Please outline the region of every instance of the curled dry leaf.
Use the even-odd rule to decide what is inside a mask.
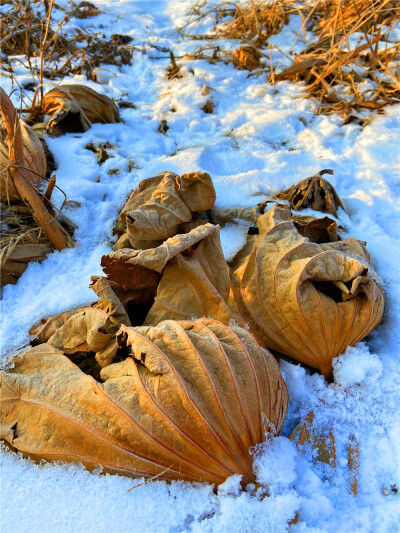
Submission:
[[[32,129],[19,119],[20,131],[22,139],[22,159],[14,163],[29,170],[24,173],[34,187],[38,186],[41,180],[46,176],[47,168],[47,163],[45,153],[39,138]],[[0,118],[0,137],[1,141],[0,148],[0,201],[19,201],[20,197],[10,176],[9,168],[10,162],[10,148],[5,121]]]
[[[113,284],[103,277],[93,277],[91,287],[100,298],[90,306],[85,306],[75,310],[67,311],[45,319],[30,329],[29,333],[34,336],[37,343],[46,343],[68,354],[93,353],[97,363],[101,366],[112,361],[116,355],[117,350],[115,335],[121,324],[131,325],[128,315],[121,301],[113,290]]]
[[[122,243],[126,245],[128,239],[130,247],[137,249],[153,248],[159,245],[166,239],[180,233],[181,224],[191,221],[194,215],[212,208],[215,202],[216,195],[210,175],[206,173],[196,172],[185,174],[180,177],[172,172],[163,172],[154,177],[140,182],[136,190],[132,191],[120,215],[116,230],[119,234],[127,230],[127,237],[122,237],[117,245],[119,249]]]
[[[86,86],[75,84],[66,84],[57,87],[45,94],[41,103],[41,113],[52,116],[47,126],[47,132],[51,135],[58,135],[70,132],[83,132],[87,131],[92,123],[112,123],[121,122],[121,120],[117,106],[111,98],[101,94]]]
[[[291,219],[300,235],[308,238],[311,242],[318,243],[322,243],[335,242],[340,240],[337,233],[338,228],[335,221],[328,217],[324,217],[318,218],[310,216],[293,215]]]
[[[249,448],[264,440],[266,431],[278,435],[286,413],[288,399],[287,390],[276,361],[266,350],[262,349],[248,332],[238,327],[229,328],[213,320],[203,319],[196,321],[165,321],[155,327],[121,327],[117,337],[118,348],[125,352],[125,360],[102,368],[100,382],[85,374],[60,351],[48,344],[35,347],[22,357],[14,359],[15,367],[2,375],[1,436],[19,451],[31,456],[51,460],[79,461],[91,469],[100,464],[108,471],[130,475],[220,483],[233,474],[241,474],[245,484],[255,481]]]
[[[333,186],[326,180],[321,177],[325,174],[333,174],[332,170],[326,169],[313,176],[301,181],[296,185],[294,185],[274,196],[276,198],[288,201],[292,209],[299,210],[309,207],[317,211],[325,212],[337,216],[337,209],[340,207],[344,209],[343,205]]]
[[[354,239],[318,244],[302,236],[291,219],[291,213],[289,207],[277,205],[258,219],[259,234],[249,237],[246,246],[236,257],[231,266],[231,276],[233,290],[240,314],[247,317],[262,341],[268,347],[322,371],[325,376],[330,375],[332,368],[332,359],[345,351],[346,347],[360,341],[378,325],[383,314],[384,302],[383,292],[377,281],[377,277],[369,261],[369,256],[362,243]],[[328,226],[327,230],[334,237],[334,231]]]

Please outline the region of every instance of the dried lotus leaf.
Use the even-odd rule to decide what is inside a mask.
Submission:
[[[237,219],[249,222],[256,223],[258,218],[262,213],[260,209],[259,205],[251,208],[226,208],[214,207],[211,212],[212,223],[223,225],[227,223],[235,223]]]
[[[192,217],[191,212],[179,196],[176,182],[169,175],[165,176],[151,196],[150,200],[133,211],[126,213],[127,231],[132,248],[139,249],[152,248],[160,244],[166,239],[173,236],[178,233],[179,225],[185,222],[189,222]]]
[[[362,244],[354,239],[317,244],[302,236],[292,222],[289,208],[278,205],[258,218],[259,235],[250,237],[246,246],[236,257],[231,267],[231,279],[235,298],[240,312],[249,322],[259,337],[268,347],[322,371],[324,375],[330,375],[332,368],[332,359],[345,351],[347,346],[352,345],[361,340],[379,324],[383,313],[384,299],[382,290]]]
[[[83,132],[87,131],[92,123],[112,123],[121,122],[118,109],[113,100],[106,96],[101,94],[86,86],[76,84],[64,84],[53,89],[44,95],[41,105],[41,112],[51,117],[47,127],[47,132],[52,135],[58,135],[70,132]]]
[[[192,172],[184,174],[179,178],[177,179],[179,186],[179,193],[185,203],[188,207],[191,213],[201,213],[210,209],[213,207],[216,199],[216,194],[210,175],[204,172]]]
[[[229,303],[230,291],[229,274],[221,246],[218,228],[208,224],[200,228],[211,226],[212,231],[187,253],[180,253],[169,260],[163,272],[157,291],[154,302],[145,320],[145,324],[156,324],[161,321],[169,318],[178,320],[189,319],[196,317],[211,317],[228,325],[232,319],[239,323],[244,322]]]
[[[168,174],[178,177],[176,174],[168,172],[162,172],[153,177],[140,181],[136,189],[131,191],[127,200],[119,215],[117,233],[125,232],[126,226],[126,213],[134,210],[150,200],[152,195],[164,177]]]
[[[39,138],[32,129],[20,119],[20,129],[22,140],[23,159],[18,162],[20,166],[30,170],[25,173],[26,176],[35,187],[39,185],[40,181],[46,176],[47,168],[47,163],[45,153]],[[0,136],[1,140],[0,149],[0,201],[6,201],[10,200],[11,202],[20,200],[20,197],[11,179],[8,169],[10,164],[9,155],[9,145],[5,123],[1,118],[0,121]]]
[[[115,231],[120,234],[126,229],[130,247],[137,249],[155,248],[166,239],[180,232],[181,225],[192,220],[194,213],[200,213],[213,207],[215,200],[215,191],[209,174],[197,172],[186,174],[180,177],[170,172],[166,172],[139,183],[135,191],[131,193],[125,206],[121,212]],[[118,243],[118,249],[122,244]]]
[[[65,353],[72,353],[86,351],[97,352],[105,348],[118,329],[119,325],[112,322],[108,314],[100,309],[92,308],[89,307],[76,313],[71,317],[60,327],[55,332],[46,342]]]
[[[46,343],[50,337],[51,337],[55,334],[56,330],[63,326],[67,321],[77,313],[87,308],[86,306],[80,308],[59,313],[50,317],[44,318],[38,323],[31,327],[29,331],[29,334],[35,337],[34,342],[37,343]]]
[[[101,465],[106,471],[128,475],[218,483],[235,473],[242,475],[244,483],[255,482],[249,449],[265,439],[266,432],[278,435],[285,417],[288,399],[287,390],[276,362],[268,352],[260,347],[249,333],[240,328],[229,328],[213,320],[202,319],[198,321],[166,321],[155,327],[121,328],[117,338],[118,346],[126,352],[126,360],[104,367],[101,372],[102,383],[85,374],[58,350],[47,344],[35,347],[22,357],[14,359],[14,368],[2,374],[1,401],[1,437],[25,455],[51,460],[78,461],[91,468]]]
[[[195,317],[211,317],[227,324],[233,319],[240,323],[244,321],[235,313],[235,305],[231,306],[228,302],[230,298],[230,285],[229,274],[220,243],[219,228],[210,224],[201,224],[184,234],[179,234],[165,241],[162,245],[152,249],[140,250],[123,249],[103,256],[101,265],[109,280],[126,289],[134,286],[141,290],[143,295],[147,295],[152,304],[144,323],[154,325],[165,319],[191,319]]]
[[[131,325],[128,315],[124,306],[125,301],[122,301],[122,297],[129,298],[130,294],[124,295],[124,293],[119,293],[119,287],[103,277],[99,276],[92,276],[92,282],[90,287],[100,298],[100,300],[92,304],[92,308],[100,309],[106,313],[114,323],[119,324]]]
[[[19,243],[13,248],[12,243],[7,246],[12,250],[7,252],[3,247],[3,254],[0,263],[0,280],[3,285],[10,283],[14,284],[26,269],[28,266],[28,262],[39,262],[44,260],[49,252],[50,254],[52,250],[47,244],[25,244]]]
[[[344,209],[343,205],[333,186],[321,176],[326,173],[333,174],[333,171],[328,169],[319,172],[318,174],[301,181],[296,185],[292,186],[286,190],[272,197],[288,201],[292,209],[299,210],[310,207],[315,210],[328,213],[337,217],[337,209],[340,207]]]

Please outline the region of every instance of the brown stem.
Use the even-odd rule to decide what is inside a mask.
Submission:
[[[15,187],[23,202],[29,207],[36,222],[41,226],[53,245],[58,251],[68,247],[68,242],[58,223],[45,207],[40,197],[31,183],[28,177],[25,169],[21,168],[24,164],[23,146],[20,122],[15,109],[10,99],[3,89],[0,88],[0,110],[6,125],[9,145],[9,158],[10,166],[9,170]],[[15,165],[18,161],[18,167]],[[30,165],[26,163],[27,168]]]

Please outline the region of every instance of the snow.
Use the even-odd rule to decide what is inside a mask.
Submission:
[[[88,287],[91,275],[101,274],[100,258],[113,247],[112,227],[129,191],[141,180],[166,169],[178,173],[199,170],[211,173],[220,207],[252,207],[261,200],[254,193],[273,194],[327,167],[336,171],[329,179],[342,199],[347,213],[339,211],[339,224],[344,227],[342,235],[367,241],[372,262],[382,278],[387,309],[381,325],[363,342],[349,349],[334,362],[334,380],[331,384],[295,363],[281,362],[281,368],[289,390],[289,410],[281,436],[254,449],[254,467],[260,487],[250,486],[242,492],[236,475],[215,490],[206,484],[153,482],[89,473],[77,465],[36,464],[4,449],[1,458],[1,512],[3,532],[147,532],[284,532],[387,532],[397,531],[400,520],[400,425],[398,410],[400,399],[399,331],[400,301],[400,202],[400,105],[385,108],[383,114],[370,114],[370,123],[363,128],[354,123],[343,126],[340,115],[315,115],[318,102],[304,98],[303,85],[281,82],[276,87],[266,86],[265,77],[252,76],[231,66],[179,58],[182,78],[168,81],[164,73],[169,61],[168,54],[147,47],[148,53],[135,50],[131,66],[106,66],[96,74],[98,84],[82,76],[66,77],[62,83],[83,83],[109,96],[134,103],[137,108],[120,110],[125,123],[93,126],[88,132],[48,140],[57,162],[57,185],[81,205],[68,204],[64,213],[78,225],[75,248],[54,253],[42,264],[30,264],[16,286],[5,286],[1,303],[1,349],[3,364],[29,340],[28,329],[42,317],[92,302],[96,297]],[[78,26],[90,31],[100,30],[108,38],[113,32],[132,36],[131,45],[141,49],[145,43],[171,47],[178,58],[201,43],[177,38],[172,32],[183,23],[193,2],[176,0],[151,2],[95,0],[104,13],[92,19],[69,19],[67,32]],[[287,437],[312,409],[315,429],[336,434],[337,468],[314,461],[316,451],[306,446],[299,451]],[[222,248],[228,261],[245,242],[246,224],[227,224],[221,231]],[[351,495],[347,446],[352,438],[360,444],[358,495]],[[289,25],[271,41],[287,53],[301,27],[298,16],[292,16]],[[95,155],[84,146],[107,141],[116,145],[114,156],[99,167]],[[215,104],[214,114],[206,114],[200,109],[211,95]],[[168,121],[167,137],[157,132],[161,119]],[[17,69],[19,81],[30,79],[21,63]],[[2,86],[8,93],[13,89],[9,79],[2,76]],[[205,97],[201,91],[204,84],[216,89]],[[300,33],[301,46],[313,36]],[[13,93],[14,104],[19,105],[18,91]],[[63,196],[57,192],[56,200],[60,206]],[[276,63],[282,55],[274,53]],[[56,18],[64,15],[55,9]],[[136,164],[129,172],[129,162]]]

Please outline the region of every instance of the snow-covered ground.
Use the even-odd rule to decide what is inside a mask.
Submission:
[[[4,450],[1,454],[1,533],[77,533],[276,532],[396,532],[400,523],[400,421],[398,413],[400,402],[400,283],[399,276],[400,204],[400,105],[385,108],[384,114],[373,114],[369,124],[363,128],[353,123],[343,127],[340,115],[314,115],[318,102],[303,97],[303,86],[281,81],[275,89],[266,85],[265,76],[248,77],[248,72],[220,63],[179,59],[181,78],[168,81],[165,74],[169,55],[148,45],[171,47],[178,58],[199,45],[199,41],[181,40],[171,33],[186,22],[185,15],[193,1],[95,0],[104,13],[84,21],[71,18],[67,27],[100,28],[107,38],[114,33],[131,35],[131,45],[147,49],[147,54],[135,50],[131,66],[106,66],[98,72],[98,84],[81,76],[63,79],[63,83],[84,83],[113,98],[133,102],[137,108],[120,110],[125,123],[93,126],[87,133],[48,140],[58,165],[57,182],[70,199],[82,205],[68,204],[66,214],[80,226],[74,235],[78,247],[54,253],[42,264],[31,264],[15,286],[5,286],[1,303],[1,345],[3,365],[14,351],[29,342],[28,328],[42,317],[92,302],[96,297],[88,287],[91,275],[101,274],[100,257],[113,249],[112,227],[128,193],[139,181],[165,169],[180,173],[198,170],[210,172],[216,189],[218,206],[252,206],[264,198],[253,193],[275,193],[327,167],[336,171],[330,178],[347,210],[338,216],[345,234],[365,241],[386,293],[386,310],[381,326],[363,342],[351,348],[334,362],[335,380],[329,385],[317,374],[311,375],[299,365],[283,362],[281,366],[290,394],[289,410],[281,436],[260,446],[255,455],[255,470],[259,482],[268,489],[268,497],[262,489],[241,491],[238,478],[234,475],[215,491],[208,485],[156,481],[147,483],[118,476],[91,474],[77,465],[36,464]],[[312,408],[317,426],[336,435],[337,468],[314,461],[311,448],[299,452],[287,437]],[[246,227],[229,225],[220,232],[225,255],[229,259],[244,243]],[[346,444],[352,439],[359,443],[360,464],[357,496],[351,494]],[[90,141],[115,143],[115,156],[99,166],[93,153],[84,148]],[[272,39],[284,50],[290,47],[301,25],[298,17],[293,15],[287,28]],[[202,95],[203,84],[213,88],[214,114],[205,114],[201,109],[208,97]],[[22,66],[15,69],[20,83],[30,80],[28,71]],[[167,137],[157,131],[161,120],[168,120]],[[10,93],[11,81],[2,77],[2,87]],[[13,92],[14,103],[19,106],[19,95]],[[129,162],[135,162],[135,168],[129,173]],[[297,513],[298,521],[288,525]],[[109,169],[120,170],[110,176]]]

